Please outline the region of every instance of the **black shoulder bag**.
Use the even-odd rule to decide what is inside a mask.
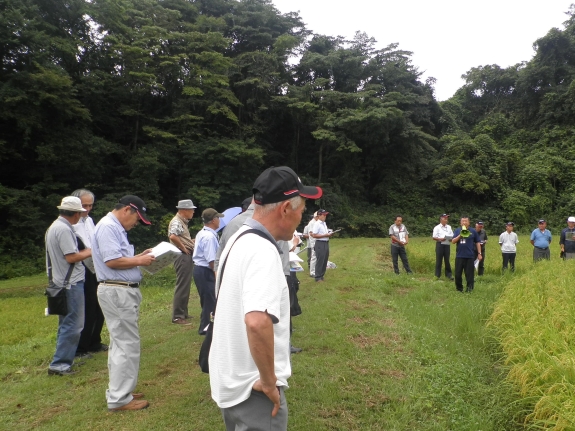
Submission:
[[[209,373],[209,354],[212,342],[215,311],[212,314],[210,323],[206,331],[205,337],[200,349],[198,361],[202,372]],[[252,233],[257,235],[271,242],[268,236],[261,231],[256,229],[249,229],[239,235],[235,240],[231,247],[232,247],[238,239],[247,234]],[[221,267],[220,286],[223,278],[225,267],[231,248],[227,256]],[[215,306],[217,309],[217,303],[218,299],[217,297]],[[218,288],[218,297],[220,293]]]
[[[71,263],[66,274],[63,287],[58,286],[53,282],[52,273],[52,266],[50,256],[47,250],[48,274],[49,284],[45,291],[47,297],[48,315],[60,315],[64,316],[68,314],[67,300],[66,295],[66,287],[68,284],[75,264]]]

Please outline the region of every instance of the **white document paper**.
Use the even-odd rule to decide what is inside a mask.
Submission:
[[[479,262],[480,262],[479,259],[476,259],[474,262],[475,271],[476,270],[478,270]]]
[[[96,273],[95,268],[92,257],[85,258],[82,262],[87,269],[93,274],[95,274]]]
[[[147,272],[152,275],[156,273],[165,267],[173,263],[176,258],[183,253],[179,249],[172,244],[167,242],[162,242],[155,246],[152,250],[151,254],[155,257],[155,261],[151,265],[147,266],[140,267]]]

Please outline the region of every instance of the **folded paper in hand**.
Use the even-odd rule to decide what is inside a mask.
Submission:
[[[182,252],[176,247],[172,244],[167,242],[161,242],[156,246],[152,249],[151,253],[155,258],[151,265],[147,266],[140,267],[150,274],[154,274],[162,269],[167,266],[173,263],[176,258],[181,255]]]

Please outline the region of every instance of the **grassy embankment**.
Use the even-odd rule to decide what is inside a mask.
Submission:
[[[305,274],[301,274],[300,302],[304,313],[294,319],[293,344],[303,348],[305,352],[293,356],[293,374],[287,394],[290,411],[290,430],[417,430],[492,431],[522,429],[515,424],[522,419],[522,405],[503,380],[502,369],[496,365],[502,355],[491,331],[485,324],[506,284],[530,277],[532,269],[528,239],[523,236],[517,274],[500,277],[500,256],[494,240],[488,245],[486,274],[477,284],[474,294],[459,294],[448,281],[433,281],[434,245],[429,239],[412,239],[408,253],[416,276],[395,276],[391,270],[388,240],[370,239],[332,240],[332,260],[338,264],[338,269],[328,271],[325,284],[317,285]],[[195,326],[181,327],[169,324],[174,270],[168,269],[145,280],[140,321],[142,345],[139,391],[145,392],[152,406],[144,412],[111,414],[107,412],[104,397],[107,381],[106,355],[100,353],[81,367],[81,373],[71,377],[48,377],[46,370],[55,346],[56,317],[43,317],[45,302],[43,295],[44,276],[0,282],[0,375],[2,391],[0,398],[0,429],[21,430],[35,429],[48,430],[222,430],[221,415],[210,397],[208,377],[199,371],[196,362],[201,340]],[[191,300],[192,314],[199,315],[198,296],[193,292]]]

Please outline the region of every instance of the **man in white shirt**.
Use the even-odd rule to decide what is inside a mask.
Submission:
[[[255,207],[253,216],[231,237],[222,253],[216,283],[218,297],[213,329],[213,339],[209,356],[210,381],[212,397],[221,409],[226,429],[252,429],[287,430],[287,407],[284,392],[291,374],[289,337],[290,307],[288,288],[276,240],[291,240],[295,228],[299,225],[305,206],[305,198],[318,199],[322,193],[321,188],[304,186],[293,170],[287,167],[274,167],[266,170],[257,178],[253,187]],[[259,231],[264,237],[251,233],[240,235],[251,228]]]
[[[519,242],[517,234],[513,232],[514,226],[514,222],[507,222],[506,225],[506,231],[501,234],[499,238],[499,243],[501,247],[502,254],[503,260],[503,273],[508,269],[508,265],[510,264],[512,272],[516,271],[515,270],[516,244]]]
[[[402,221],[402,216],[397,215],[394,222],[389,229],[389,233],[391,241],[391,253],[394,272],[398,275],[400,274],[398,262],[398,257],[401,258],[402,263],[405,270],[408,274],[413,274],[413,273],[410,267],[405,249],[405,245],[407,245],[409,240],[409,233]]]
[[[315,238],[310,235],[313,229],[314,225],[318,219],[317,210],[313,215],[313,217],[303,230],[304,237],[308,239],[308,248],[307,252],[308,258],[308,265],[310,272],[310,277],[315,277],[315,265],[317,260],[314,249],[315,243]]]
[[[442,263],[445,262],[445,275],[449,280],[453,280],[452,271],[450,261],[450,252],[451,240],[453,237],[453,231],[450,225],[447,224],[449,216],[448,214],[442,214],[440,217],[440,223],[434,227],[432,237],[435,242],[436,240],[436,255],[435,276],[438,280],[441,276],[441,271]]]
[[[329,257],[329,239],[334,233],[328,229],[325,222],[326,218],[329,213],[325,209],[321,209],[317,211],[318,220],[314,224],[310,234],[314,239],[314,251],[316,260],[314,269],[315,279],[316,282],[324,282],[324,277],[326,270]]]

